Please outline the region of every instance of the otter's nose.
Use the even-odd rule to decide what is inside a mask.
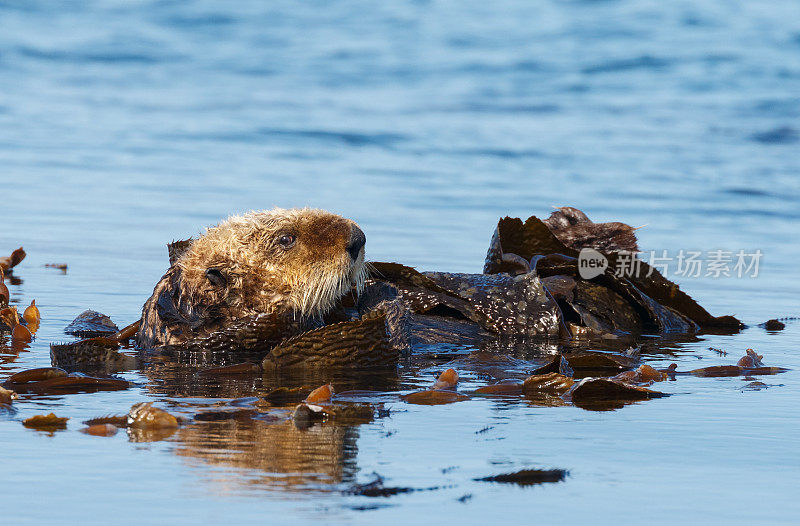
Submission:
[[[365,235],[357,225],[353,225],[351,231],[351,236],[346,249],[353,261],[357,260],[360,251],[365,246],[366,240]]]

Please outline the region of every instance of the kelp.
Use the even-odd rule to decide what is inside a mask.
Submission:
[[[470,397],[460,394],[454,391],[458,382],[458,374],[454,369],[450,368],[441,373],[430,389],[414,392],[400,397],[408,403],[420,405],[434,405],[447,404],[465,400]]]
[[[523,382],[522,386],[523,390],[526,395],[535,394],[541,394],[555,396],[560,396],[569,391],[575,383],[574,379],[556,372],[549,372],[542,374],[536,374],[529,377]]]
[[[558,354],[545,364],[531,371],[531,375],[539,375],[547,373],[559,373],[566,376],[572,376],[574,372],[565,356],[562,354]]]
[[[424,390],[401,396],[401,398],[408,403],[418,405],[441,405],[468,400],[469,396],[452,391],[434,390]]]
[[[153,402],[143,402],[132,405],[127,417],[127,423],[129,428],[145,429],[168,429],[177,428],[180,424],[180,420],[173,415],[159,408],[153,406]]]
[[[21,323],[20,317],[16,307],[8,307],[0,310],[0,329],[10,330],[11,332],[12,341],[18,343],[30,343],[33,339],[33,335],[30,329]],[[35,330],[38,326],[34,328]]]
[[[777,319],[771,319],[759,325],[765,329],[765,330],[774,332],[775,331],[779,331],[784,329],[786,325],[781,321]]]
[[[22,247],[20,247],[12,252],[9,256],[0,257],[0,271],[6,274],[10,273],[14,267],[18,265],[21,261],[25,259],[26,253]]]
[[[66,429],[67,425],[68,417],[59,417],[52,413],[45,415],[36,415],[23,421],[23,426],[35,429],[49,431]]]
[[[261,365],[265,372],[273,372],[301,367],[306,368],[367,367],[396,367],[399,361],[399,351],[391,345],[386,328],[386,312],[374,311],[356,320],[328,325],[290,338],[269,350],[262,360]]]
[[[524,486],[546,483],[562,482],[570,472],[562,469],[551,469],[547,470],[531,469],[526,469],[510,473],[507,473],[478,478],[472,480],[483,482],[508,483]]]
[[[136,368],[136,358],[119,352],[120,344],[116,339],[105,337],[97,337],[68,343],[50,344],[51,363],[55,366],[71,371],[101,371],[107,373],[122,371]]]
[[[94,424],[80,430],[80,432],[93,436],[107,437],[114,436],[118,431],[118,427],[111,424]]]
[[[568,394],[573,404],[583,408],[599,410],[620,408],[624,403],[668,396],[668,394],[648,389],[640,386],[609,378],[585,378],[573,387]]]
[[[191,339],[183,344],[160,347],[158,352],[185,364],[204,366],[213,365],[220,366],[201,371],[202,376],[222,376],[228,374],[246,374],[257,370],[249,364],[255,364],[264,374],[274,374],[291,370],[333,368],[393,368],[399,364],[400,352],[387,328],[388,320],[393,314],[384,303],[358,318],[317,327],[288,338],[275,333],[276,324],[272,314],[262,313],[235,320],[226,326],[207,335]]]
[[[111,335],[118,332],[118,328],[109,317],[99,312],[92,310],[85,310],[74,319],[63,331],[67,334],[77,336],[83,338],[88,338]]]
[[[661,332],[693,332],[693,324],[704,330],[714,329],[735,331],[744,326],[733,316],[713,317],[675,284],[665,278],[656,270],[643,261],[635,261],[640,271],[631,275],[615,276],[613,270],[617,268],[618,259],[622,257],[620,250],[627,250],[631,248],[630,242],[599,245],[590,238],[576,237],[572,246],[567,246],[557,235],[564,232],[559,230],[558,225],[587,223],[588,219],[579,211],[581,217],[560,221],[558,211],[547,220],[550,225],[533,216],[523,222],[518,218],[507,217],[500,220],[491,240],[484,267],[484,274],[495,274],[508,271],[508,254],[514,254],[524,260],[531,262],[531,268],[544,277],[551,275],[564,274],[577,278],[577,266],[578,248],[592,246],[601,251],[609,263],[607,270],[592,282],[610,289],[627,301],[640,314],[645,329],[654,322]],[[602,227],[594,231],[609,234],[615,229]],[[630,252],[622,254],[630,258]]]
[[[745,368],[750,368],[763,367],[764,365],[762,361],[764,355],[759,355],[752,349],[748,348],[745,355],[737,361],[737,366]]]
[[[305,399],[305,403],[310,404],[316,404],[329,403],[333,396],[334,392],[333,388],[331,384],[326,384],[313,390]]]
[[[534,273],[517,276],[431,272],[421,273],[413,268],[395,263],[374,262],[371,277],[390,283],[399,290],[399,297],[413,313],[447,316],[466,319],[476,323],[482,328],[493,333],[510,335],[557,336],[560,330],[556,305]]]
[[[86,426],[103,425],[113,425],[120,428],[126,428],[128,425],[128,415],[108,415],[101,417],[94,418],[83,422]]]
[[[130,383],[124,380],[113,378],[94,377],[79,373],[71,373],[65,376],[57,376],[47,379],[39,381],[29,381],[22,383],[13,383],[7,382],[3,385],[7,387],[12,387],[17,391],[21,393],[31,393],[42,394],[57,393],[61,394],[85,392],[124,390],[130,387]]]
[[[29,324],[38,324],[41,319],[41,314],[38,308],[35,303],[35,300],[32,300],[30,305],[26,308],[23,314],[23,319]]]
[[[68,373],[66,370],[55,367],[51,367],[47,368],[37,368],[21,371],[10,376],[5,383],[17,385],[48,380],[55,378],[67,377]]]
[[[372,406],[368,404],[334,403],[334,391],[331,384],[326,384],[311,391],[303,401],[294,408],[292,415],[292,419],[296,427],[303,429],[309,427],[315,423],[334,419],[340,424],[360,424],[372,421],[374,414]]]
[[[654,382],[658,382],[666,380],[669,376],[667,372],[659,371],[647,364],[643,364],[636,369],[622,372],[613,377],[613,379],[629,383],[635,383],[648,384]]]
[[[472,394],[481,395],[508,396],[522,395],[523,391],[523,386],[520,382],[507,381],[489,385],[476,389]]]
[[[623,355],[600,352],[579,352],[562,355],[576,376],[587,376],[592,374],[601,376],[612,375],[624,370],[630,369],[637,366],[638,359],[634,357]]]
[[[141,324],[141,319],[121,329],[115,334],[109,337],[119,342],[125,342],[135,337],[138,331]]]
[[[673,371],[673,374],[683,375],[687,374],[700,377],[726,377],[760,375],[774,375],[789,371],[785,368],[765,366],[763,362],[763,355],[759,355],[752,349],[747,349],[745,355],[737,361],[737,365],[725,365],[700,368],[684,372]]]
[[[17,399],[18,395],[15,391],[7,389],[0,387],[0,405],[7,405],[12,403],[12,401]]]
[[[0,268],[0,308],[8,305],[10,301],[10,292],[4,282],[4,272]]]

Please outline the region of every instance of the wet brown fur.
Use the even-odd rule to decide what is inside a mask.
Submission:
[[[363,248],[354,261],[346,249],[358,227],[353,221],[316,209],[275,209],[231,217],[209,230],[189,246],[157,284],[151,297],[144,305],[142,323],[138,336],[139,345],[146,348],[181,343],[194,336],[203,336],[223,327],[232,320],[265,313],[275,316],[276,337],[284,338],[300,332],[333,309],[343,295],[355,286],[357,290],[363,286],[365,271]],[[287,234],[297,238],[292,248],[282,247],[278,241]],[[209,279],[208,270],[213,269],[217,281]]]

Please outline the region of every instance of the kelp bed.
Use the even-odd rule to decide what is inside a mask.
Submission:
[[[557,307],[570,314],[561,316],[554,336],[542,339],[489,338],[455,338],[453,342],[417,341],[411,353],[399,359],[397,369],[322,370],[318,368],[282,371],[266,370],[257,362],[214,367],[183,363],[166,356],[142,358],[131,345],[135,324],[119,329],[109,318],[92,311],[83,313],[64,330],[80,338],[91,360],[75,359],[74,344],[55,342],[50,346],[51,366],[3,372],[0,405],[7,416],[0,426],[18,425],[51,436],[78,431],[90,440],[124,436],[132,443],[167,441],[175,445],[174,454],[207,463],[255,471],[258,482],[272,491],[322,491],[359,499],[388,499],[424,492],[455,492],[465,483],[522,487],[566,483],[578,476],[570,465],[499,463],[482,475],[454,481],[450,473],[458,467],[442,467],[443,482],[430,485],[395,485],[380,473],[358,475],[353,466],[358,448],[359,427],[383,428],[401,413],[444,415],[440,409],[488,403],[498,407],[516,406],[554,411],[561,407],[603,413],[653,403],[668,396],[690,398],[699,380],[735,378],[742,393],[777,387],[765,379],[788,370],[770,363],[768,350],[705,348],[703,360],[714,360],[714,365],[687,368],[681,346],[702,343],[703,331],[732,333],[743,328],[734,317],[715,318],[655,272],[652,280],[627,282],[606,275],[600,284],[636,307],[614,311],[606,308],[618,301],[579,280],[574,262],[577,252],[562,243],[534,217],[525,222],[507,218],[500,221],[487,258],[485,272],[521,275],[535,267]],[[380,277],[407,293],[425,291],[418,315],[457,314],[457,318],[477,321],[485,331],[495,322],[426,275],[398,264],[375,264]],[[13,363],[32,350],[39,327],[48,324],[47,310],[40,312],[33,299],[21,298],[4,292],[0,344],[5,363]],[[90,417],[48,402],[85,393],[103,393],[106,401],[120,392],[138,393],[123,411],[98,412]],[[14,287],[12,270],[25,256],[16,250],[4,266],[5,279]],[[493,433],[497,424],[476,428],[472,435],[481,439]],[[784,329],[784,321],[773,320],[755,330],[778,331]],[[466,490],[457,501],[467,503],[474,497]],[[428,337],[442,328],[429,324]],[[353,509],[372,509],[374,505],[356,504]],[[647,331],[667,333],[655,338]],[[680,387],[692,378],[691,388]],[[387,430],[386,439],[398,431]]]

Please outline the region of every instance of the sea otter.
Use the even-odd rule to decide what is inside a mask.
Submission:
[[[255,212],[228,218],[189,244],[157,284],[150,299],[144,305],[137,341],[141,348],[173,346],[199,341],[232,326],[236,322],[245,322],[258,327],[259,348],[266,350],[285,339],[319,326],[347,292],[362,290],[366,276],[364,257],[365,235],[355,222],[320,209],[277,209]]]
[[[622,223],[593,223],[579,210],[565,207],[557,210],[547,219],[501,218],[491,240],[482,275],[421,271],[396,263],[364,262],[365,235],[353,221],[319,210],[273,210],[230,217],[197,239],[170,244],[170,266],[145,304],[137,337],[138,347],[149,356],[154,350],[199,365],[226,365],[243,361],[258,362],[265,371],[303,366],[396,366],[401,356],[410,353],[418,344],[443,343],[506,349],[509,341],[528,343],[587,338],[626,338],[655,333],[736,332],[743,324],[731,316],[715,318],[671,282],[641,260],[638,275],[618,276],[613,272],[617,258],[630,257],[637,247],[635,229]],[[578,250],[589,247],[602,252],[609,261],[609,269],[593,279],[583,279],[577,269]],[[78,342],[50,350],[68,356],[91,346]]]

